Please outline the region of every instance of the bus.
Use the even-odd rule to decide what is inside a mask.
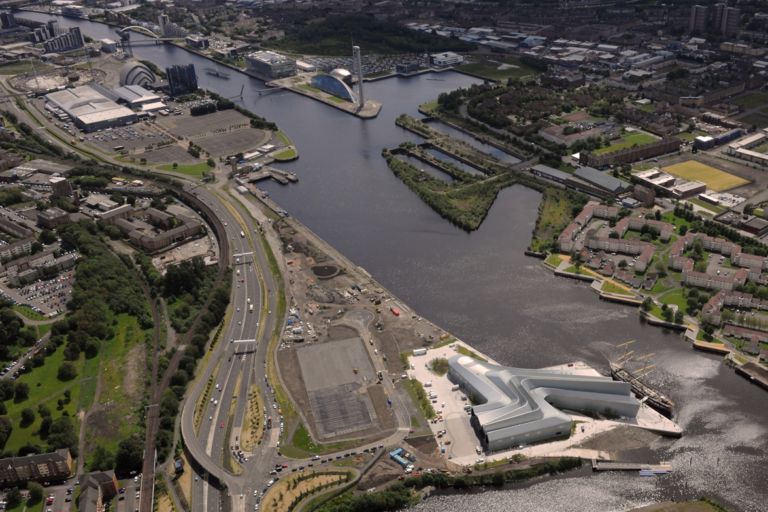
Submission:
[[[252,313],[253,311],[253,304],[250,304],[249,307],[249,312]]]
[[[245,238],[245,235],[243,231],[240,231],[240,234],[241,238]]]
[[[123,145],[113,146],[113,150],[117,152],[117,151],[121,151],[125,149],[125,147]]]

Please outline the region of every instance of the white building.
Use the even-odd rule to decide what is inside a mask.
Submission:
[[[431,63],[436,66],[441,67],[452,66],[460,64],[464,62],[464,57],[456,53],[452,52],[441,52],[443,53],[431,54],[430,57]]]

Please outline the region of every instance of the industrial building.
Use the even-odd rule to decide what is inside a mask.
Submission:
[[[159,251],[184,240],[198,235],[204,232],[203,223],[197,219],[180,215],[174,215],[152,208],[144,210],[137,210],[126,204],[98,215],[104,223],[116,225],[131,243],[149,252]]]
[[[576,169],[573,176],[591,185],[603,190],[612,195],[617,195],[629,189],[631,185],[623,180],[614,177],[606,172],[602,172],[596,169],[587,166],[583,166]]]
[[[78,127],[84,131],[89,132],[106,128],[125,125],[135,122],[137,118],[136,114],[128,108],[119,105],[102,94],[92,87],[86,85],[50,93],[45,96],[46,100],[53,108],[61,110],[69,116]]]
[[[488,451],[498,451],[569,435],[572,423],[571,417],[560,409],[601,414],[607,416],[636,417],[641,403],[633,396],[630,383],[614,381],[606,377],[581,376],[567,374],[557,370],[535,370],[506,367],[482,361],[463,355],[455,355],[449,359],[448,379],[460,386],[476,405],[471,406],[471,423],[484,449]]]
[[[296,61],[286,56],[270,51],[258,51],[247,55],[246,58],[248,72],[259,78],[267,80],[272,80],[296,75],[297,71]]]
[[[110,470],[105,472],[99,471],[86,474],[84,477],[80,487],[80,493],[77,502],[77,508],[78,512],[96,512],[103,511],[106,503],[118,494],[119,485],[114,472]]]

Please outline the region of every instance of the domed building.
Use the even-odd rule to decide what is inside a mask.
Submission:
[[[352,79],[351,73],[347,70],[337,68],[327,74],[323,73],[314,76],[311,81],[312,86],[338,98],[354,103],[358,102],[357,94],[352,90],[350,86]]]
[[[131,85],[138,85],[142,86],[156,82],[156,77],[146,65],[135,61],[131,61],[122,66],[120,70],[120,86]]]

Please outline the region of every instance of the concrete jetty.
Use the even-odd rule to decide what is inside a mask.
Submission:
[[[248,175],[245,181],[249,183],[253,183],[270,178],[283,185],[286,185],[290,182],[298,182],[298,178],[296,174],[292,172],[265,166],[258,171],[253,172]]]
[[[735,368],[737,374],[743,376],[764,389],[768,390],[768,370],[753,362],[749,362]]]

